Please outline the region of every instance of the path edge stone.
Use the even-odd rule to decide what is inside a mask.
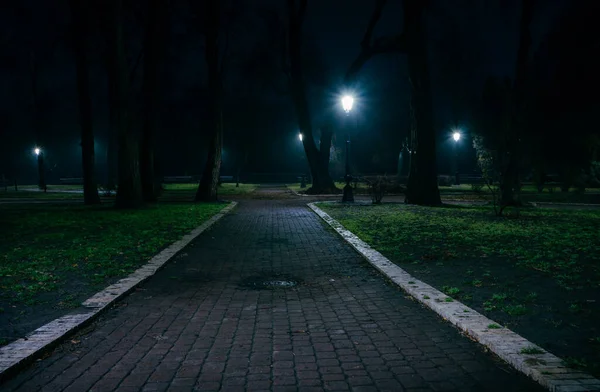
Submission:
[[[88,324],[139,285],[146,281],[171,260],[197,237],[229,213],[239,203],[232,201],[217,213],[187,234],[151,258],[148,262],[126,277],[107,287],[86,300],[82,304],[84,311],[76,311],[56,319],[31,332],[27,336],[0,348],[0,385],[20,370],[60,343],[67,337]]]
[[[458,301],[454,300],[440,291],[414,277],[371,247],[313,203],[306,205],[330,226],[371,265],[423,305],[431,309],[445,320],[451,323],[477,342],[483,345],[506,362],[550,391],[560,392],[600,391],[600,380],[580,371],[566,367],[561,359],[517,334]],[[522,354],[523,349],[535,350],[536,354]]]

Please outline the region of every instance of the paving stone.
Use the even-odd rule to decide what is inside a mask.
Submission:
[[[185,248],[182,255],[159,271],[142,286],[143,295],[134,294],[126,298],[127,306],[113,307],[94,323],[95,328],[81,339],[81,356],[64,355],[58,348],[42,370],[31,366],[6,384],[16,391],[27,391],[36,375],[36,389],[59,390],[82,385],[92,391],[137,390],[247,390],[390,390],[443,389],[459,383],[473,388],[490,383],[511,390],[538,391],[540,387],[516,372],[506,368],[455,329],[387,283],[379,273],[365,264],[358,254],[322,223],[320,219],[301,202],[294,200],[242,200],[235,210]],[[290,279],[298,280],[298,285],[287,289],[257,290],[241,284],[244,279]]]

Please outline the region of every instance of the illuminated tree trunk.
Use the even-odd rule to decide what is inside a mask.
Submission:
[[[87,205],[99,204],[100,202],[95,175],[95,161],[94,138],[92,118],[92,110],[89,87],[87,59],[86,52],[86,42],[88,35],[87,29],[89,21],[86,6],[77,0],[70,0],[70,6],[72,15],[74,52],[76,61],[77,87],[81,129],[81,137],[83,180],[84,203]]]
[[[124,45],[123,29],[122,0],[112,0],[113,10],[113,22],[112,63],[115,79],[115,91],[114,98],[118,101],[114,104],[117,111],[118,143],[118,185],[115,206],[119,208],[137,208],[143,205],[143,200],[141,188],[139,162],[139,136],[132,126],[131,110],[130,83]]]
[[[206,0],[206,15],[205,52],[208,69],[208,92],[209,96],[208,101],[209,127],[211,134],[207,159],[195,197],[195,201],[211,202],[217,200],[217,194],[222,156],[223,131],[222,108],[222,76],[219,67],[219,50],[218,43],[220,19],[220,13],[219,0]]]

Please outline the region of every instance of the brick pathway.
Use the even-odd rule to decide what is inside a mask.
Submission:
[[[80,335],[0,387],[4,390],[31,391],[201,391],[224,390],[304,391],[335,390],[372,391],[462,390],[536,391],[539,387],[484,351],[434,314],[413,302],[394,286],[390,285],[300,202],[292,200],[246,200],[210,230],[202,235],[162,271]],[[259,290],[245,283],[254,282],[254,278],[298,280],[298,286],[286,289]]]

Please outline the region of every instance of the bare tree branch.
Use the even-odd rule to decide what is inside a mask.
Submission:
[[[367,61],[374,55],[393,52],[402,53],[406,52],[406,42],[404,33],[390,36],[379,37],[374,39],[372,38],[374,29],[380,18],[387,0],[377,0],[374,12],[371,17],[361,44],[361,51],[352,63],[347,72],[344,79],[344,83],[348,85],[352,84],[358,73]]]
[[[370,48],[371,42],[373,31],[381,16],[382,12],[387,0],[377,0],[375,8],[370,20],[366,31],[361,44],[361,48]]]

